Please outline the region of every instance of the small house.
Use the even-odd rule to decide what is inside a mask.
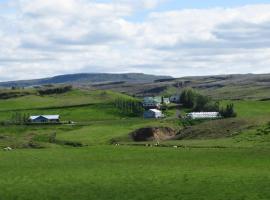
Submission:
[[[215,119],[220,117],[220,116],[219,112],[191,112],[193,113],[188,113],[187,116],[187,118],[194,119]]]
[[[59,123],[60,121],[60,116],[58,115],[37,115],[35,116],[31,116],[29,117],[29,121],[32,123]]]
[[[151,109],[144,112],[144,118],[155,118],[156,119],[164,117],[165,116],[161,113],[163,112],[157,109]]]
[[[167,105],[170,104],[170,99],[168,98],[163,98],[163,103]]]

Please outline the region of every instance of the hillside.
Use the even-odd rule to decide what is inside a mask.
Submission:
[[[40,79],[28,80],[13,81],[5,82],[0,82],[0,87],[10,87],[14,86],[19,87],[24,87],[41,85],[50,84],[66,84],[81,85],[85,85],[101,83],[114,83],[112,84],[119,83],[150,83],[160,79],[169,79],[172,77],[166,76],[158,76],[139,73],[116,74],[103,73],[97,74],[99,73],[83,73],[79,74],[74,74],[62,75],[49,78]]]
[[[270,74],[244,74],[242,75],[226,75],[206,76],[186,77],[173,79],[163,80],[157,80],[153,83],[135,84],[124,83],[115,85],[116,84],[98,85],[92,85],[92,88],[97,89],[108,89],[120,92],[138,96],[155,95],[169,95],[177,93],[180,93],[183,88],[190,87],[199,90],[203,93],[212,97],[216,99],[232,99],[236,100],[243,99],[254,99],[265,100],[269,99],[270,95]]]
[[[53,84],[70,84],[75,87],[90,90],[112,90],[118,92],[140,97],[144,96],[161,95],[171,95],[176,93],[180,93],[183,88],[190,87],[199,90],[203,93],[216,99],[224,99],[237,100],[244,99],[265,100],[269,99],[270,93],[270,74],[241,74],[225,75],[203,76],[184,77],[180,78],[174,78],[167,76],[159,76],[135,73],[123,74],[88,74],[76,74],[64,75],[43,79],[28,80],[5,82],[0,82],[0,87],[10,87],[14,86],[23,87]]]

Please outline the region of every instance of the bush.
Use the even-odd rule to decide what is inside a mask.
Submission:
[[[237,115],[234,109],[234,104],[228,104],[225,109],[222,107],[219,112],[220,112],[221,116],[225,118],[227,118],[236,117]]]

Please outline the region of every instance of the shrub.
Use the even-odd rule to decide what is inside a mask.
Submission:
[[[237,115],[234,109],[234,104],[228,104],[225,109],[222,107],[219,112],[220,112],[221,116],[225,118],[227,118],[236,117]]]

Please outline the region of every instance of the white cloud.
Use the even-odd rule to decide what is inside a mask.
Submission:
[[[50,76],[55,74],[83,72],[140,72],[172,75],[176,76],[230,73],[246,73],[250,72],[259,73],[269,72],[270,56],[270,40],[268,36],[270,32],[270,4],[260,5],[253,5],[234,8],[192,9],[161,12],[151,11],[143,22],[134,22],[127,19],[141,9],[152,10],[157,6],[167,1],[163,0],[132,1],[128,0],[116,0],[109,3],[98,3],[93,0],[14,0],[0,6],[0,80],[33,78]]]

